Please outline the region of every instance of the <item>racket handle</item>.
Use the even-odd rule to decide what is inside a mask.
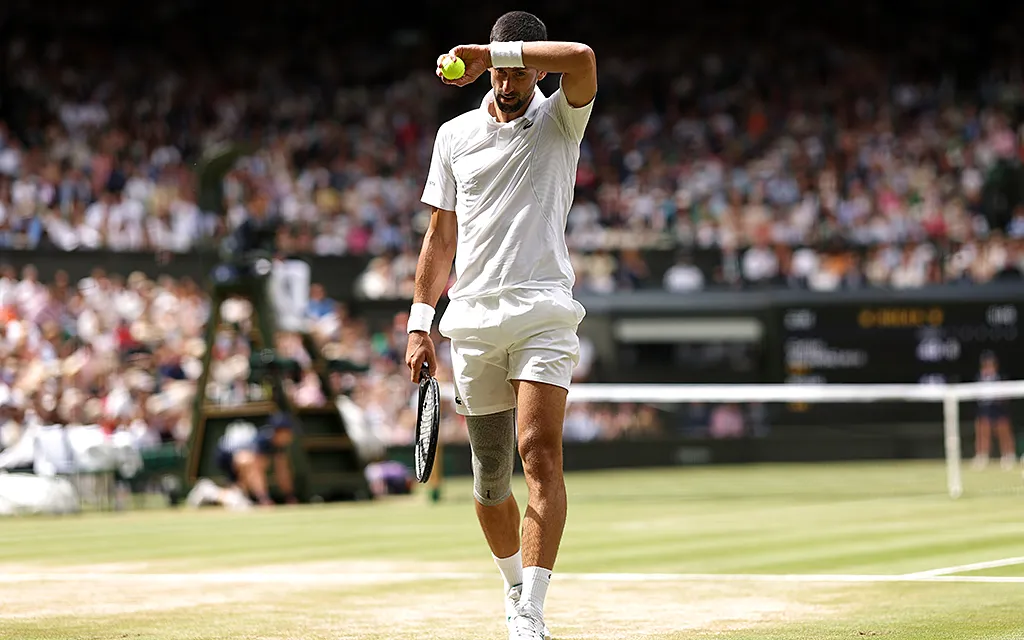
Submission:
[[[430,368],[428,363],[424,361],[421,366],[421,378],[424,376],[429,376],[430,374]]]

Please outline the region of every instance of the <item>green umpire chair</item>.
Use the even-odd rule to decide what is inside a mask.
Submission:
[[[298,363],[281,357],[272,347],[272,338],[276,333],[276,322],[267,287],[269,262],[263,267],[242,272],[223,269],[213,278],[211,312],[206,331],[206,344],[213,344],[221,323],[221,304],[230,297],[239,296],[249,300],[253,308],[252,352],[249,383],[264,388],[263,400],[238,406],[222,406],[210,402],[206,394],[212,350],[206,350],[193,409],[193,426],[187,449],[183,478],[184,489],[189,489],[202,477],[223,481],[223,475],[217,465],[217,444],[229,426],[236,421],[245,421],[259,428],[272,414],[283,413],[291,416],[297,428],[290,451],[296,498],[301,502],[371,499],[372,495],[365,474],[365,466],[337,408],[336,395],[329,378],[332,372],[358,372],[367,369],[349,362],[326,360],[309,335],[302,335],[306,350],[311,355],[327,401],[324,406],[315,408],[295,407],[283,389],[283,379],[296,379],[300,372]],[[271,479],[271,494],[280,496],[280,492]]]

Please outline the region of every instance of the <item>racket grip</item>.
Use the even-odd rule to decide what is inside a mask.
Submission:
[[[430,369],[429,364],[425,361],[424,361],[421,366],[421,377],[430,375]]]

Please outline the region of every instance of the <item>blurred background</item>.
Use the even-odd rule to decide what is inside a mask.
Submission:
[[[276,399],[296,411],[336,407],[347,432],[360,442],[362,463],[410,459],[416,394],[404,365],[406,319],[417,255],[430,212],[418,201],[438,125],[477,104],[489,87],[447,88],[434,77],[435,56],[462,42],[485,42],[492,21],[508,8],[532,9],[547,23],[551,38],[587,42],[598,55],[599,93],[582,149],[567,233],[577,274],[576,294],[589,312],[581,327],[580,383],[933,383],[978,381],[983,353],[992,352],[1002,379],[1024,378],[1018,320],[1024,310],[1024,92],[1021,6],[922,2],[644,3],[585,11],[563,0],[442,12],[422,4],[383,14],[351,3],[256,4],[227,1],[78,2],[7,0],[0,9],[0,468],[24,468],[24,454],[10,455],[31,426],[94,427],[139,451],[173,451],[186,458],[199,415]],[[566,467],[856,458],[942,457],[941,406],[914,403],[798,404],[737,403],[571,403],[565,422]],[[275,333],[254,346],[259,304],[224,285],[248,278],[257,253],[270,267]],[[468,472],[465,425],[447,405],[441,423],[450,473]],[[256,375],[255,358],[269,348],[288,365],[276,397]],[[445,342],[437,335],[443,386],[451,377]],[[962,413],[968,436],[976,414],[973,405]]]

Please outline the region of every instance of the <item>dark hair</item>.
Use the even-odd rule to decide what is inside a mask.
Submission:
[[[490,42],[539,41],[547,40],[547,29],[543,22],[533,14],[522,11],[511,11],[498,18],[491,30]]]

